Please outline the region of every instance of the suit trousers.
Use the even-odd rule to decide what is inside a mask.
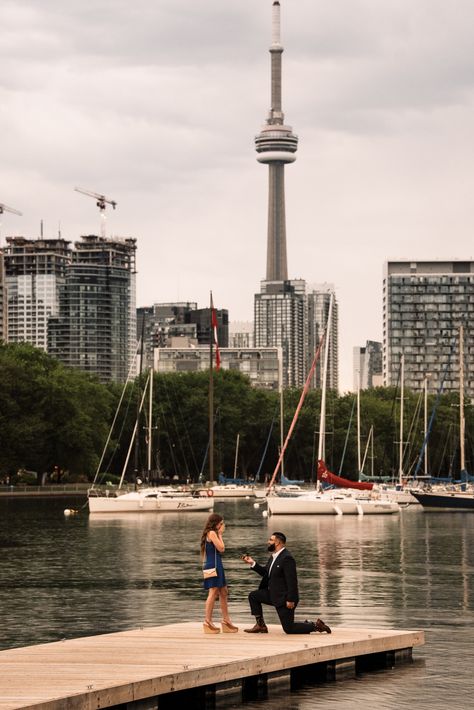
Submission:
[[[284,605],[275,607],[279,617],[284,632],[288,634],[308,634],[315,630],[312,622],[294,622],[295,609],[289,609]],[[249,595],[249,602],[252,615],[256,617],[263,616],[262,604],[273,606],[270,597],[268,588],[252,591]]]

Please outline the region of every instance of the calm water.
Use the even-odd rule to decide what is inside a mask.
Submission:
[[[402,511],[401,516],[326,518],[287,517],[265,520],[251,501],[217,502],[215,510],[224,514],[227,521],[225,567],[231,590],[232,618],[243,626],[254,622],[248,614],[246,598],[258,578],[238,558],[243,550],[260,560],[266,560],[265,542],[272,529],[284,530],[288,538],[288,546],[298,560],[301,603],[297,615],[306,618],[322,617],[330,625],[388,628],[420,628],[426,631],[426,646],[414,651],[415,663],[348,681],[311,688],[244,706],[250,710],[277,710],[308,710],[336,706],[341,710],[364,704],[366,708],[472,708],[473,592],[474,570],[474,514],[430,514],[413,508]],[[74,637],[201,618],[205,594],[201,587],[198,542],[206,515],[141,515],[64,517],[63,508],[77,506],[77,501],[1,501],[0,506],[0,649]],[[267,622],[277,623],[276,615],[268,611]]]

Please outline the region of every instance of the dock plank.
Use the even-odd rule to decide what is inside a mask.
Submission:
[[[199,686],[233,681],[246,677],[286,670],[315,663],[332,661],[419,646],[424,643],[423,631],[399,631],[380,629],[336,628],[332,634],[286,635],[279,626],[269,626],[269,635],[226,634],[204,635],[200,623],[182,623],[62,641],[0,652],[0,710],[16,710],[20,708],[31,708],[35,710],[62,710],[76,707],[85,710],[107,707]]]

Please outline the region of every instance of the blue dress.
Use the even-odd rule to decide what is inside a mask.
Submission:
[[[222,587],[226,586],[225,574],[222,561],[221,555],[212,542],[206,541],[205,552],[205,556],[203,565],[203,569],[207,569],[216,567],[218,576],[203,580],[204,589],[208,589],[216,587]]]

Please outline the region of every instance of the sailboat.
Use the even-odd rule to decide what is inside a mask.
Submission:
[[[151,447],[152,427],[151,406],[153,390],[153,371],[151,368],[142,395],[132,436],[130,441],[119,484],[116,490],[104,490],[96,486],[101,466],[105,456],[119,412],[130,374],[124,386],[114,419],[97,470],[92,486],[88,491],[88,504],[90,513],[167,512],[204,512],[213,510],[214,501],[211,493],[205,490],[197,490],[191,493],[162,488],[154,486],[141,485],[137,480],[135,490],[129,492],[123,485],[132,449],[136,439],[140,414],[142,410],[147,390],[149,388],[150,413],[149,417],[148,446],[148,464],[151,469]]]
[[[459,413],[460,475],[462,483],[458,487],[447,490],[431,491],[411,491],[424,510],[445,511],[474,511],[474,488],[469,483],[470,477],[466,470],[465,461],[465,426],[464,403],[464,330],[461,324],[459,331]],[[427,437],[423,445],[426,446]]]
[[[302,495],[287,497],[274,496],[268,498],[268,512],[272,515],[355,515],[378,514],[393,514],[399,512],[399,506],[395,503],[385,500],[361,499],[345,488],[344,490],[333,490],[322,492],[318,490],[309,492]],[[331,296],[327,324],[305,384],[296,412],[280,457],[282,457],[302,405],[317,361],[324,343],[324,356],[318,455],[318,469],[324,466],[325,446],[325,415],[329,341],[328,335],[330,331],[334,296]],[[278,464],[273,476],[274,478],[278,470]]]

